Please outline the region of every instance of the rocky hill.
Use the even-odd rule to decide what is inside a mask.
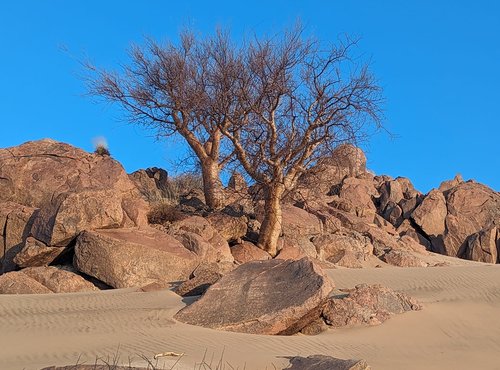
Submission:
[[[178,289],[181,294],[199,293],[240,264],[257,260],[268,260],[272,257],[254,245],[262,217],[262,204],[257,187],[247,187],[241,177],[233,176],[226,191],[227,205],[222,211],[210,212],[204,204],[202,194],[194,189],[177,189],[179,198],[172,202],[170,179],[165,171],[155,168],[140,171],[127,175],[120,163],[108,156],[89,153],[69,145],[51,140],[40,140],[0,150],[0,235],[2,239],[0,293],[62,292],[110,288],[160,286],[173,281],[186,281]],[[457,177],[424,195],[415,189],[409,179],[374,175],[366,170],[366,159],[361,150],[343,145],[331,157],[320,163],[315,174],[303,178],[297,191],[289,195],[284,206],[280,251],[276,259],[300,260],[305,257],[326,268],[358,268],[379,266],[421,267],[458,263],[449,258],[438,258],[435,253],[488,263],[499,263],[500,244],[500,194],[481,184]]]

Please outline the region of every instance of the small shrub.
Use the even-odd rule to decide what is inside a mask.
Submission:
[[[170,204],[166,203],[159,203],[152,206],[150,211],[147,216],[149,224],[156,224],[163,225],[167,223],[170,223],[184,219],[184,214],[180,211],[174,206]]]
[[[110,156],[110,153],[108,149],[103,145],[98,145],[95,150],[94,153],[101,156]]]

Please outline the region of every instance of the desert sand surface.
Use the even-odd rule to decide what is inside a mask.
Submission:
[[[0,369],[39,369],[43,366],[82,363],[93,364],[98,357],[112,362],[117,353],[121,364],[145,365],[141,355],[151,359],[155,354],[170,351],[186,354],[181,358],[163,358],[158,363],[159,368],[169,369],[176,363],[174,369],[193,369],[206,353],[207,363],[212,358],[215,365],[222,357],[227,369],[281,369],[288,365],[287,357],[323,354],[341,358],[363,358],[375,369],[500,369],[500,319],[500,266],[475,263],[467,263],[462,266],[415,268],[399,268],[395,267],[327,270],[338,288],[348,288],[360,283],[378,283],[414,296],[424,304],[424,310],[397,315],[380,326],[330,330],[316,336],[264,336],[216,331],[175,322],[171,317],[187,303],[172,291],[141,292],[131,289],[125,289],[88,293],[0,296]]]

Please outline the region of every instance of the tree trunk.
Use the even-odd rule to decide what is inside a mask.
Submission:
[[[275,257],[277,253],[278,240],[282,230],[282,211],[280,202],[284,192],[284,186],[280,184],[278,185],[271,185],[266,189],[265,206],[264,213],[265,211],[264,219],[261,226],[259,235],[258,246],[267,252],[273,257]]]
[[[224,205],[224,197],[222,185],[219,176],[220,169],[218,163],[210,158],[208,158],[201,162],[201,166],[203,182],[205,201],[208,207],[214,210],[221,209]]]

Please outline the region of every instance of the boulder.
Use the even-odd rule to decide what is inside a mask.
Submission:
[[[195,233],[181,230],[181,231],[175,233],[174,237],[183,244],[184,247],[197,255],[201,261],[206,263],[226,261],[229,262],[233,262],[234,260],[227,242],[222,237],[218,242],[214,242],[214,238],[210,239],[213,243],[208,242],[199,235]]]
[[[340,233],[333,234],[327,234],[318,236],[313,238],[312,241],[316,248],[318,259],[335,263],[345,256],[346,251],[357,259],[357,260],[364,261],[366,257],[373,254],[373,246],[368,238],[361,235],[361,234],[354,232],[346,232]]]
[[[229,245],[225,238],[216,230],[208,220],[200,216],[192,216],[173,223],[173,226],[177,231],[172,235],[183,243],[185,247],[193,251],[199,255],[201,259],[205,259],[209,262],[224,261],[234,262],[234,260],[230,250]]]
[[[10,201],[40,209],[34,221],[31,235],[51,246],[65,246],[81,231],[85,229],[105,228],[146,224],[146,204],[138,199],[140,193],[130,180],[121,165],[111,157],[88,153],[70,145],[47,139],[43,140],[28,142],[19,146],[0,150],[0,201]]]
[[[320,198],[325,196],[329,193],[332,186],[341,183],[345,177],[356,177],[366,173],[366,157],[362,150],[350,144],[343,144],[336,148],[330,157],[324,157],[318,164],[299,179],[297,187],[298,198],[307,199]]]
[[[32,237],[28,237],[25,242],[24,246],[20,252],[15,256],[14,261],[21,268],[41,266],[45,266],[51,263],[65,251],[65,248],[47,246],[46,244]]]
[[[360,217],[365,217],[372,220],[376,210],[373,198],[380,196],[374,185],[372,180],[366,179],[361,179],[353,177],[349,177],[344,179],[341,186],[338,194],[339,198],[348,201],[351,205],[351,212]]]
[[[459,174],[458,174],[453,178],[455,179],[443,181],[440,185],[438,189],[442,192],[444,193],[459,185],[463,183],[464,181],[461,175]]]
[[[346,295],[330,298],[324,307],[322,313],[323,317],[328,325],[335,327],[346,327],[362,325],[376,325],[380,324],[386,320],[392,315],[414,310],[419,310],[423,307],[416,300],[404,294],[379,285],[369,285],[363,284],[357,286],[353,289],[346,290]]]
[[[494,225],[491,226],[468,237],[465,257],[470,260],[471,260],[489,263],[499,263],[500,243],[500,228]]]
[[[94,291],[98,290],[96,286],[75,273],[54,267],[50,266],[32,267],[24,269],[20,271],[10,272],[0,276],[0,294],[34,294],[57,293],[84,292],[87,291]]]
[[[381,258],[383,261],[391,265],[399,267],[426,267],[429,265],[410,252],[405,250],[400,250],[392,249],[383,255]]]
[[[306,357],[300,357],[298,356],[290,358],[290,366],[285,369],[287,370],[369,370],[372,368],[363,360],[345,360],[323,355],[313,355]]]
[[[136,171],[128,175],[130,179],[136,186],[144,199],[149,202],[158,202],[170,198],[170,192],[168,180],[168,173],[164,169],[153,167],[152,168],[142,169]]]
[[[247,224],[248,220],[246,216],[235,217],[221,212],[217,212],[211,214],[206,218],[210,223],[214,229],[218,231],[221,236],[228,242],[234,242],[239,240],[246,235],[247,231]]]
[[[192,278],[186,281],[177,286],[174,291],[179,295],[184,297],[191,296],[195,296],[204,294],[208,288],[219,280],[223,275],[219,272],[215,270],[205,269],[195,274]]]
[[[386,211],[387,206],[391,203],[396,206],[404,197],[403,190],[401,185],[401,181],[397,181],[397,180],[390,180],[385,182],[380,186],[379,190],[380,194],[379,201],[379,209],[382,213]]]
[[[198,256],[184,247],[181,243],[169,235],[151,228],[145,229],[125,229],[90,231],[84,231],[77,238],[75,248],[74,265],[77,270],[96,278],[115,288],[138,287],[147,285],[156,281],[176,281],[188,279],[200,261]]]
[[[445,223],[447,212],[447,205],[446,200],[442,192],[438,190],[431,190],[425,197],[422,202],[414,211],[411,216],[413,220],[427,236],[437,237],[443,234],[446,228]]]
[[[282,228],[284,236],[294,239],[298,239],[303,236],[312,236],[322,234],[322,225],[320,221],[317,217],[303,209],[290,205],[284,205],[282,208]]]
[[[234,172],[231,176],[228,182],[228,189],[237,192],[245,192],[248,190],[248,186],[244,178],[241,174],[242,173]]]
[[[36,208],[24,206],[15,202],[8,201],[0,203],[0,242],[2,246],[0,249],[0,273],[11,271],[16,268],[15,257],[23,247],[26,239],[30,234],[33,222],[38,212]],[[0,190],[1,188],[2,180],[0,177]]]
[[[233,256],[235,261],[241,264],[246,263],[251,261],[262,260],[266,260],[271,259],[271,256],[265,251],[258,247],[254,244],[246,241],[242,241],[242,242],[231,247],[231,252]]]
[[[319,317],[322,306],[333,288],[333,284],[319,267],[306,257],[298,261],[282,260],[255,261],[241,265],[211,286],[199,300],[178,312],[174,317],[178,320],[185,323],[223,330],[256,334],[277,334],[290,335],[296,333]]]
[[[469,181],[460,184],[449,190],[446,195],[448,214],[446,217],[446,232],[441,239],[445,254],[453,256],[464,257],[468,238],[473,234],[487,229],[494,224],[500,224],[500,194],[496,192],[484,185]]]

